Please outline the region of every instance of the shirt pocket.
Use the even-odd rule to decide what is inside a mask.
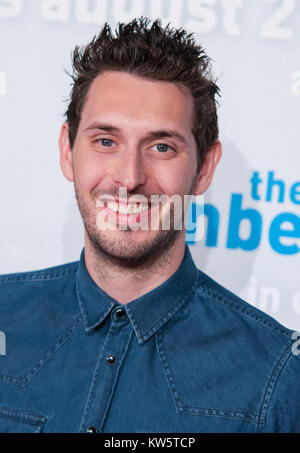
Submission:
[[[42,416],[24,411],[8,408],[0,407],[0,433],[39,433],[43,432],[43,428],[46,422],[46,418]]]

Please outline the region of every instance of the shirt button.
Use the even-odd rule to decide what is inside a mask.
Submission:
[[[125,316],[125,310],[122,308],[118,308],[115,313],[116,313],[116,317],[119,318],[124,318]]]
[[[90,427],[87,429],[87,433],[97,433],[97,429],[94,427]]]
[[[116,361],[116,357],[112,354],[106,357],[106,362],[110,364],[114,364]]]

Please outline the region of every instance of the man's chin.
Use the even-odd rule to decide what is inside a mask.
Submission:
[[[100,254],[106,261],[119,266],[129,268],[140,268],[147,267],[154,264],[156,261],[169,251],[171,247],[174,243],[179,231],[174,231],[162,232],[152,239],[138,240],[133,238],[125,237],[122,239],[113,239],[101,237],[101,238],[88,234],[90,240],[96,253]]]

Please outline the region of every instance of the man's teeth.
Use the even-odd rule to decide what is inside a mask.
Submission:
[[[127,205],[115,202],[109,201],[108,201],[107,205],[112,211],[121,213],[122,214],[137,214],[148,211],[149,207],[148,204],[144,204],[140,203],[132,204]]]

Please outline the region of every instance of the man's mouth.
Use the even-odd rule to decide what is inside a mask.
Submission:
[[[116,201],[106,201],[105,203],[105,207],[107,207],[112,211],[116,213],[128,215],[137,214],[141,214],[147,212],[151,207],[151,203],[139,203],[141,202],[134,203],[130,203],[128,204]]]
[[[96,206],[103,208],[102,212],[104,216],[100,222],[101,228],[104,221],[105,229],[107,229],[107,223],[113,225],[113,229],[114,231],[116,226],[122,226],[126,225],[132,229],[139,229],[146,230],[150,229],[157,230],[160,228],[160,212],[163,215],[168,212],[163,207],[168,204],[166,203],[161,204],[159,201],[155,200],[148,201],[145,197],[139,201],[133,200],[127,200],[126,198],[123,200],[112,197],[106,197],[102,196],[97,201]],[[108,217],[104,217],[107,212]]]

